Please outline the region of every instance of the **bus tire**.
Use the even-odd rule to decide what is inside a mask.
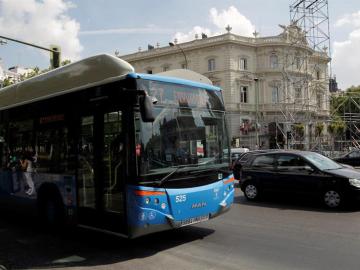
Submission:
[[[61,198],[59,194],[54,192],[50,192],[43,195],[45,196],[40,197],[39,204],[39,209],[41,221],[42,224],[45,228],[50,229],[60,228],[62,224],[63,226],[65,216],[64,213],[64,206],[61,200]]]

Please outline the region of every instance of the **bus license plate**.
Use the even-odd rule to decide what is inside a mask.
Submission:
[[[180,227],[189,225],[209,220],[209,215],[203,215],[205,216],[200,216],[187,219],[180,221]]]

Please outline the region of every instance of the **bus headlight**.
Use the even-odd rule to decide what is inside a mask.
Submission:
[[[145,203],[148,204],[150,203],[150,198],[148,197],[145,198]]]
[[[358,179],[349,179],[350,186],[351,185],[355,187],[360,188],[360,180]]]
[[[166,204],[164,203],[163,204],[162,202],[161,207],[163,210],[166,208]]]

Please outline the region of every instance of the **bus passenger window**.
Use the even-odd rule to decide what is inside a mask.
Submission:
[[[7,152],[7,147],[5,139],[5,133],[6,135],[5,128],[3,125],[0,125],[0,168],[6,168]]]
[[[37,132],[37,140],[36,144],[37,158],[37,172],[58,173],[67,173],[71,174],[75,172],[73,166],[68,166],[72,163],[68,160],[74,157],[74,149],[72,146],[71,140],[69,138],[68,129],[65,127],[57,127],[57,128],[41,130]]]
[[[33,120],[27,120],[23,121],[13,122],[9,124],[9,133],[8,154],[11,156],[15,156],[18,158],[26,152],[30,153],[31,155],[35,154],[34,144],[33,129]]]

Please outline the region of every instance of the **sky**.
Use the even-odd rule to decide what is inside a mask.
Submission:
[[[55,44],[61,46],[62,58],[74,61],[90,56],[101,53],[115,54],[117,52],[122,55],[138,51],[139,46],[146,51],[148,44],[165,46],[176,38],[180,43],[194,39],[195,34],[205,33],[209,36],[223,34],[227,25],[232,26],[232,33],[250,37],[255,30],[263,37],[278,35],[283,31],[278,24],[289,25],[290,17],[289,6],[298,1],[294,0],[162,0],[135,0],[131,1],[117,0],[0,0],[0,35],[36,44],[45,47]],[[360,69],[360,0],[329,0],[330,48],[332,59],[331,67],[332,75],[336,76],[340,88],[345,89],[353,85],[360,85],[360,77],[357,73]],[[5,69],[14,66],[47,68],[49,64],[49,53],[9,41],[0,46],[0,63]]]

